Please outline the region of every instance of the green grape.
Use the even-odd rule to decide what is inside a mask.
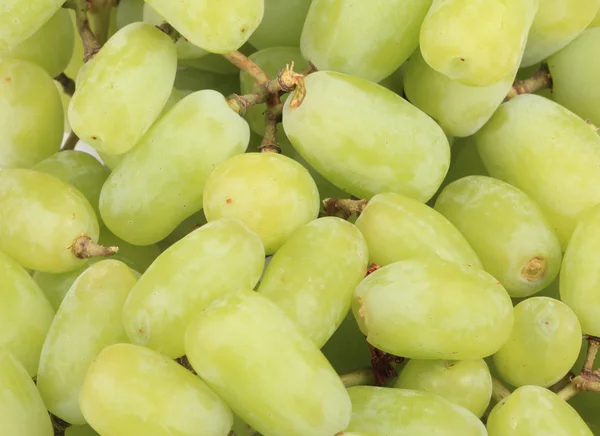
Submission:
[[[303,58],[299,48],[295,47],[281,47],[273,47],[258,51],[250,55],[249,59],[259,66],[269,77],[276,78],[281,70],[287,65],[294,63],[295,69],[302,72],[308,66],[307,61]],[[264,137],[265,129],[265,111],[268,105],[264,103],[253,106],[247,110],[245,117],[253,131]],[[254,88],[255,84],[254,79],[247,73],[241,70],[240,75],[240,88],[242,94],[248,94],[254,92]],[[282,96],[281,101],[285,102],[289,94]]]
[[[2,303],[0,307],[0,348],[8,351],[23,364],[30,376],[35,376],[38,370],[38,364],[44,339],[54,316],[54,311],[40,288],[27,272],[11,258],[0,252],[0,296]]]
[[[275,254],[269,264],[257,291],[272,301],[294,321],[305,336],[315,343],[319,348],[323,346],[339,326],[350,309],[351,301],[354,290],[364,276],[368,263],[367,245],[360,231],[353,225],[339,218],[331,217],[323,217],[300,227],[293,233]]]
[[[75,426],[71,426],[66,429],[63,436],[98,436],[98,433],[95,432],[93,428],[88,425],[79,425]]]
[[[35,271],[32,277],[37,284],[42,290],[55,311],[58,309],[65,296],[72,285],[79,276],[82,273],[88,268],[89,264],[85,263],[80,268],[63,273],[47,273]]]
[[[0,169],[13,167],[22,168],[28,168],[58,151],[61,145],[64,129],[64,113],[60,95],[51,77],[40,67],[29,62],[16,59],[0,59],[0,116],[3,120],[0,124]]]
[[[597,56],[600,43],[600,28],[593,28],[582,33],[571,43],[548,59],[548,64],[552,77],[553,86],[552,93],[553,100],[585,119],[590,120],[595,126],[600,126],[600,106],[598,102],[600,98],[600,84],[598,80],[600,73],[600,57]]]
[[[512,71],[504,78],[497,82],[487,86],[468,86],[456,80],[451,79],[430,67],[424,60],[420,50],[416,50],[409,61],[404,78],[404,88],[406,95],[410,102],[436,120],[446,134],[459,137],[465,137],[473,134],[477,131],[487,122],[504,99],[507,93],[512,86],[516,70]]]
[[[77,257],[67,248],[82,234],[89,236],[93,241],[97,241],[99,230],[98,223],[92,207],[83,195],[74,187],[48,174],[26,169],[5,169],[0,172],[0,249],[24,267],[38,271],[56,273],[66,272],[79,267],[85,262]]]
[[[150,127],[161,112],[170,95],[175,77],[177,61],[176,49],[170,38],[151,24],[133,23],[118,31],[86,65],[77,77],[76,90],[71,100],[68,112],[69,121],[74,131],[82,140],[101,152],[109,154],[121,154],[130,150]]]
[[[116,26],[118,30],[130,24],[135,22],[139,22],[143,21],[144,8],[145,4],[144,0],[120,0],[117,8],[116,17]]]
[[[0,348],[0,421],[2,425],[2,433],[8,436],[50,436],[54,434],[50,417],[32,379],[21,363],[6,350]]]
[[[60,9],[36,32],[33,35],[11,49],[4,51],[0,51],[0,57],[7,57],[19,59],[34,63],[44,68],[51,77],[55,77],[64,71],[69,63],[73,53],[74,41],[74,33],[69,12],[65,9]]]
[[[330,363],[339,374],[345,374],[358,369],[370,366],[371,356],[370,350],[364,336],[360,330],[356,321],[351,311],[350,311],[337,329],[321,350]]]
[[[432,256],[428,258],[405,260],[385,266],[366,277],[355,290],[352,308],[361,330],[367,337],[369,343],[383,351],[394,355],[417,359],[441,359],[466,360],[482,358],[496,352],[508,340],[513,324],[512,302],[502,285],[491,276],[482,270],[445,261]]]
[[[423,57],[429,66],[453,80],[471,86],[490,86],[504,80],[516,71],[520,63],[530,27],[538,9],[538,0],[434,0],[423,22],[420,32],[420,46]]]
[[[211,301],[220,296],[243,289],[254,287],[262,274],[264,266],[264,249],[258,236],[252,232],[240,221],[232,219],[223,219],[209,223],[195,230],[173,245],[158,257],[132,290],[123,310],[123,324],[131,342],[154,349],[172,358],[180,357],[185,354],[184,347],[184,336],[185,330],[195,314],[203,310]]]
[[[249,128],[246,122],[231,109],[221,94],[211,90],[203,90],[189,95],[178,103],[151,128],[134,149],[127,154],[111,174],[102,189],[100,197],[100,211],[106,226],[115,234],[124,240],[137,245],[153,244],[168,236],[180,222],[203,207],[203,191],[210,181],[209,176],[216,166],[233,156],[244,153],[249,141]]]
[[[529,195],[540,207],[552,225],[564,249],[569,239],[579,215],[586,210],[600,202],[600,138],[585,121],[556,103],[534,94],[520,95],[501,105],[489,122],[474,136],[480,156],[491,176],[509,183]]]
[[[264,0],[264,15],[260,24],[249,38],[249,42],[254,46],[260,50],[270,47],[298,47],[300,44],[300,39],[303,27],[311,2],[311,0]]]
[[[221,436],[226,435],[232,427],[233,417],[230,409],[202,380],[177,363],[157,352],[140,346],[128,344],[115,344],[105,348],[90,365],[81,390],[80,403],[81,409],[88,423],[101,435],[126,435]]]
[[[443,215],[461,232],[480,258],[484,269],[500,281],[511,297],[523,297],[535,294],[549,285],[558,274],[561,264],[562,256],[560,243],[550,224],[537,204],[527,195],[518,189],[500,180],[485,176],[467,176],[448,185],[440,194],[434,208]]]
[[[64,72],[68,77],[72,78],[76,78],[80,69],[83,65],[83,61],[84,55],[82,39],[78,36],[78,30],[77,21],[73,10],[68,10],[72,23],[73,32],[75,36],[74,41],[73,53],[69,62],[69,63],[65,69]],[[118,8],[120,11],[121,7]]]
[[[416,200],[395,193],[377,194],[372,198],[356,221],[356,225],[365,237],[368,246],[370,261],[383,266],[399,261],[417,257],[438,256],[445,260],[475,267],[481,269],[481,263],[474,251],[461,233],[443,216],[432,208]]]
[[[494,363],[501,377],[513,386],[535,385],[544,387],[548,387],[559,381],[570,369],[576,361],[581,345],[581,327],[577,317],[569,307],[560,301],[546,297],[533,297],[519,303],[514,308],[514,324],[512,332],[508,340],[493,356]]]
[[[63,4],[65,0],[29,0],[24,4],[22,0],[2,0],[0,7],[0,52],[11,49],[31,36],[41,28],[60,8]]]
[[[592,21],[588,26],[588,29],[596,27],[600,27],[600,8],[599,10],[595,16]]]
[[[263,17],[264,11],[264,0],[230,0],[226,3],[213,0],[183,0],[175,2],[171,0],[146,0],[146,3],[162,16],[184,37],[193,44],[209,52],[223,54],[238,50],[248,39],[259,25]]]
[[[485,427],[479,419],[465,408],[450,402],[440,396],[426,392],[404,389],[364,386],[356,386],[348,389],[348,393],[352,402],[352,419],[346,430],[360,432],[373,432],[378,435],[393,436],[416,435],[456,436],[486,436]]]
[[[380,85],[385,87],[390,90],[399,95],[403,95],[404,89],[404,79],[406,71],[406,67],[408,62],[402,63],[402,65],[386,78],[379,82]]]
[[[125,263],[132,269],[141,273],[145,272],[161,253],[160,248],[156,244],[141,246],[131,244],[114,235],[107,227],[101,227],[98,243],[103,246],[118,246],[120,251],[111,257]],[[92,258],[87,262],[91,264],[101,260],[101,258]]]
[[[53,414],[72,424],[80,425],[87,423],[79,407],[79,396],[87,370],[100,351],[109,345],[128,341],[121,320],[121,311],[129,292],[136,282],[136,277],[125,263],[114,260],[103,260],[91,266],[79,276],[66,295],[55,316],[47,335],[42,349],[37,377],[37,385],[46,406]]]
[[[394,72],[411,54],[419,45],[419,29],[433,0],[375,0],[366,2],[359,0],[313,0],[304,24],[300,47],[305,58],[309,60],[320,70],[331,70],[364,78],[375,82],[379,82]]]
[[[510,395],[496,405],[489,415],[487,422],[488,436],[528,436],[539,435],[568,436],[594,436],[586,424],[571,406],[554,393],[544,388],[536,386],[524,386],[517,389]]]
[[[231,158],[217,166],[208,178],[205,185],[203,207],[208,222],[222,218],[236,218],[242,221],[253,231],[261,237],[267,255],[275,253],[297,228],[317,218],[320,206],[318,190],[308,171],[298,163],[288,157],[274,153],[246,153]]]
[[[435,360],[409,360],[402,370],[394,386],[395,388],[418,390],[438,395],[455,404],[462,406],[478,417],[482,416],[487,408],[492,394],[492,380],[488,366],[482,358],[474,360],[451,361]]]
[[[320,351],[272,301],[253,291],[241,291],[214,301],[192,321],[186,333],[185,342],[186,353],[195,371],[222,398],[230,405],[233,411],[253,428],[265,436],[285,435],[290,436],[333,435],[345,428],[350,418],[351,404],[342,382]]]
[[[196,229],[207,223],[207,221],[203,210],[200,210],[184,220],[166,237],[158,243],[162,251],[164,251],[171,246]]]
[[[302,100],[297,89],[285,103],[283,113],[283,126],[290,141],[303,158],[333,184],[355,196],[369,198],[378,193],[387,192],[397,192],[425,202],[434,194],[447,172],[450,156],[448,141],[441,128],[428,116],[388,89],[360,78],[333,72],[321,71],[309,75],[304,79],[306,94]]]
[[[599,10],[600,4],[599,0],[540,0],[539,8],[531,26],[520,66],[529,66],[544,61],[547,57],[560,50],[576,38],[585,30]],[[572,69],[580,69],[576,65]]]
[[[240,86],[238,77],[232,74],[221,74],[208,71],[204,71],[190,67],[180,66],[175,79],[174,87],[184,93],[190,93],[196,91],[208,89],[217,91],[224,95],[240,94]]]

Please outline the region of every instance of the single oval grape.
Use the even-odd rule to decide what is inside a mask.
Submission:
[[[31,36],[36,32],[60,9],[65,0],[29,0],[24,8],[22,0],[3,0],[0,12],[0,52],[11,49]]]
[[[260,50],[271,47],[298,47],[300,43],[301,34],[311,2],[311,0],[264,0],[264,15],[260,24],[249,38],[249,42],[255,47]]]

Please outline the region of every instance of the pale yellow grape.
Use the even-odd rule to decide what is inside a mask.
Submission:
[[[492,394],[492,380],[488,366],[483,359],[454,361],[434,360],[413,360],[408,361],[401,371],[394,385],[395,388],[409,389],[427,392],[438,395],[455,404],[462,406],[478,417],[482,416],[487,408]]]
[[[327,179],[335,185],[354,196],[368,198],[382,192],[397,192],[424,202],[434,194],[448,170],[450,155],[448,141],[441,128],[428,116],[388,89],[363,79],[334,72],[320,71],[305,77],[306,95],[298,107],[292,107],[291,102],[298,98],[297,91],[286,101],[283,112],[283,126],[290,141],[301,156]]]
[[[313,0],[304,24],[300,46],[304,57],[310,61],[320,70],[329,70],[349,74],[378,82],[390,75],[407,59],[419,44],[419,29],[433,0],[374,0],[365,2],[361,0]]]
[[[72,285],[82,272],[83,273],[89,266],[88,263],[84,263],[80,268],[63,273],[47,273],[36,271],[32,277],[37,284],[42,290],[55,311],[59,308],[64,297]]]
[[[0,172],[0,249],[23,266],[38,271],[57,273],[65,272],[76,269],[85,262],[75,257],[68,248],[82,233],[97,241],[99,230],[98,222],[92,207],[85,197],[74,187],[51,175],[31,170],[19,169],[5,169]]]
[[[99,151],[109,154],[121,154],[130,150],[150,127],[161,112],[171,93],[176,71],[177,57],[175,46],[169,37],[152,25],[143,23],[133,23],[118,31],[86,65],[80,72],[77,78],[77,87],[69,106],[68,115],[71,126],[76,134],[84,141]]]
[[[272,301],[253,291],[241,291],[214,301],[202,312],[198,314],[187,330],[185,341],[186,353],[195,371],[222,398],[231,406],[232,410],[253,428],[265,436],[310,436],[333,435],[346,428],[350,418],[351,404],[342,382],[320,351]]]
[[[274,254],[297,228],[317,218],[320,206],[318,189],[308,171],[301,165],[288,157],[274,153],[247,153],[233,157],[218,165],[208,178],[205,185],[203,203],[205,215],[209,222],[222,218],[236,218],[244,222],[249,228],[260,236],[265,248],[266,254]]]
[[[203,192],[213,169],[233,156],[244,153],[249,143],[249,127],[245,120],[231,109],[222,95],[213,90],[204,90],[188,95],[179,102],[155,124],[132,151],[128,153],[114,170],[102,188],[100,199],[100,212],[106,226],[119,237],[133,244],[144,245],[156,243],[170,234],[179,223],[203,207]]]
[[[425,18],[420,31],[420,48],[425,61],[434,69],[452,79],[470,86],[489,86],[504,80],[516,71],[519,66],[530,28],[538,8],[538,0],[434,0]]]
[[[518,189],[500,180],[484,176],[467,176],[448,185],[440,194],[434,208],[447,218],[462,233],[481,259],[484,269],[500,281],[511,297],[523,297],[535,294],[549,285],[558,274],[562,259],[560,243],[551,225],[537,204],[527,195]]]
[[[58,310],[47,335],[42,350],[37,378],[37,385],[46,406],[52,413],[67,422],[78,425],[86,423],[79,406],[79,395],[89,366],[101,351],[109,345],[128,341],[121,320],[122,307],[131,289],[137,280],[127,265],[119,261],[110,259],[101,261],[93,265],[81,274],[69,290]]]
[[[501,106],[487,124],[474,136],[480,156],[491,176],[505,181],[525,192],[538,204],[554,228],[564,249],[581,213],[600,202],[600,136],[578,116],[554,102],[536,95],[524,94],[516,97]]]
[[[600,46],[600,28],[593,28],[582,33],[571,43],[548,59],[548,64],[552,77],[553,85],[552,96],[553,100],[575,113],[584,119],[589,120],[596,126],[600,126],[600,70],[600,58],[597,53]]]
[[[270,47],[298,47],[300,43],[301,32],[312,0],[264,0],[264,15],[260,24],[249,38],[249,42],[258,49],[260,50]]]
[[[404,79],[404,90],[410,102],[436,120],[446,134],[458,137],[465,137],[473,134],[485,124],[505,98],[508,91],[512,86],[516,70],[511,71],[508,75],[499,81],[488,86],[469,86],[453,80],[431,68],[422,57],[420,50],[416,50],[408,61]]]
[[[440,396],[415,390],[365,386],[356,386],[348,389],[352,404],[352,419],[346,430],[358,432],[372,432],[379,435],[392,436],[417,435],[455,436],[486,436],[485,427],[478,418],[465,408],[450,402]]]
[[[349,310],[354,289],[363,278],[368,264],[368,254],[366,241],[360,231],[350,223],[337,217],[323,217],[298,228],[275,254],[270,262],[257,291],[272,301],[294,321],[305,336],[309,338],[319,348],[323,346],[342,322]]]
[[[98,432],[97,434],[93,429],[93,428],[88,425],[77,425],[75,426],[71,426],[66,429],[64,435],[67,436],[98,436]]]
[[[402,260],[418,257],[438,256],[445,260],[475,267],[481,269],[481,263],[478,257],[464,237],[445,217],[432,208],[416,200],[395,193],[385,193],[374,196],[369,202],[356,221],[356,225],[363,234],[368,244],[370,261],[383,266]]]
[[[252,232],[240,221],[233,219],[222,219],[203,225],[173,245],[157,258],[133,288],[123,308],[123,324],[131,342],[154,349],[174,359],[184,355],[184,336],[186,328],[196,314],[201,311],[214,299],[226,294],[252,288],[256,285],[263,271],[264,261],[264,249],[258,236]]]
[[[580,351],[582,330],[576,315],[567,305],[556,299],[545,297],[533,297],[517,304],[514,308],[514,316],[515,320],[512,332],[509,339],[493,356],[495,366],[502,378],[513,386],[535,385],[545,387],[549,387],[563,378],[574,364]]]
[[[12,259],[0,252],[0,296],[2,303],[0,307],[0,349],[6,350],[22,363],[30,376],[35,376],[37,372],[41,349],[48,330],[54,316],[54,310],[42,291],[28,273]]]
[[[512,394],[496,405],[489,415],[487,422],[488,436],[530,436],[546,434],[556,436],[593,436],[593,434],[582,419],[572,407],[553,392],[544,388],[536,386],[524,386],[515,390]]]
[[[225,436],[232,427],[233,417],[230,409],[202,380],[174,361],[155,351],[140,346],[128,344],[115,344],[104,349],[89,367],[81,392],[80,401],[81,409],[88,423],[101,435],[188,436]]]
[[[600,27],[600,9],[595,16],[592,21],[588,26],[588,29],[596,27]]]
[[[28,168],[59,150],[62,141],[64,128],[64,115],[61,97],[51,77],[40,67],[26,61],[0,57],[0,117],[2,121],[0,125],[0,168],[8,168],[13,167]]]
[[[591,22],[600,8],[600,2],[596,0],[540,0],[538,11],[531,26],[522,60],[520,66],[529,66],[545,60],[549,56],[563,48],[581,34]]]
[[[394,355],[417,359],[444,359],[463,360],[483,358],[496,352],[509,337],[513,323],[512,303],[506,291],[496,279],[478,268],[460,265],[432,257],[400,261],[383,267],[366,277],[355,290],[352,309],[362,331],[371,345]]]
[[[219,0],[183,0],[175,2],[171,0],[145,0],[149,5],[180,33],[193,44],[209,52],[220,54],[228,53],[239,49],[248,39],[261,22],[264,12],[264,0],[230,0],[225,3]]]
[[[3,0],[0,4],[0,52],[11,49],[31,36],[43,26],[55,13],[63,4],[65,0],[29,0],[25,2],[21,0]]]
[[[15,436],[21,435],[25,436],[50,436],[54,434],[50,417],[32,379],[21,363],[5,349],[0,349],[0,421],[2,425],[2,433],[6,435]]]

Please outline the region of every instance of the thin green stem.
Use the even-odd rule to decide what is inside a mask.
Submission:
[[[364,368],[347,374],[341,375],[340,378],[342,382],[346,388],[362,385],[375,385],[376,381],[372,368]]]
[[[97,42],[98,42],[101,47],[108,39],[111,16],[111,11],[115,4],[115,0],[88,0],[89,7],[88,10],[91,23],[91,27],[93,27]]]
[[[266,73],[255,63],[251,60],[245,55],[239,51],[235,51],[230,53],[225,54],[221,55],[224,57],[241,70],[247,72],[253,79],[258,86],[263,86],[270,80]]]

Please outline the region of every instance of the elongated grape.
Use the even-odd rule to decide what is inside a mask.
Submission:
[[[318,69],[335,71],[365,78],[374,82],[378,82],[390,75],[407,59],[419,44],[419,30],[433,0],[412,1],[408,0],[377,0],[370,2],[358,0],[313,0],[304,24],[300,45],[304,57],[311,61]]]
[[[230,219],[221,219],[205,225],[189,234],[164,252],[142,276],[131,292],[123,309],[123,324],[131,342],[149,347],[174,358],[184,355],[184,333],[193,316],[202,310],[214,299],[225,294],[255,287],[262,273],[264,264],[264,251],[259,237],[238,220]]]
[[[97,241],[99,230],[98,223],[92,207],[83,195],[74,187],[48,174],[26,169],[5,169],[0,172],[0,249],[23,266],[38,271],[57,273],[66,272],[80,267],[84,261],[76,257],[68,248],[82,233]]]
[[[186,353],[194,369],[236,413],[253,428],[265,436],[285,435],[294,436],[333,435],[345,428],[350,418],[351,404],[343,384],[333,369],[318,349],[274,303],[256,292],[241,291],[216,300],[195,318],[187,330],[185,341]],[[287,362],[283,366],[276,362]]]
[[[358,386],[347,389],[352,402],[352,419],[346,431],[371,432],[388,436],[401,436],[409,434],[433,434],[443,436],[486,436],[485,427],[478,418],[465,408],[452,403],[437,395],[429,393],[406,389],[398,389],[379,387]]]
[[[301,156],[327,179],[335,185],[354,196],[369,198],[378,193],[387,192],[397,192],[425,202],[434,194],[447,172],[450,157],[448,141],[440,127],[425,114],[388,89],[363,79],[338,73],[319,71],[304,78],[306,93],[300,105],[298,90],[285,103],[283,114],[283,126],[290,141]]]
[[[259,50],[271,47],[299,47],[301,35],[304,23],[312,0],[264,0],[264,15],[260,24],[249,38],[249,42]]]
[[[517,389],[510,395],[496,405],[489,415],[487,422],[487,428],[489,436],[530,436],[544,434],[550,434],[558,436],[594,436],[586,424],[571,406],[554,393],[544,388],[536,386],[524,386]]]
[[[0,10],[0,52],[10,49],[27,39],[42,27],[56,12],[63,4],[65,0],[29,0],[25,6],[21,0],[3,0]]]
[[[337,329],[321,350],[330,363],[339,374],[345,374],[361,368],[369,367],[371,360],[371,354],[368,344],[357,323],[351,311],[349,311],[345,318]]]
[[[519,66],[529,31],[538,8],[538,0],[434,0],[420,29],[420,48],[425,61],[434,69],[452,79],[470,86],[489,86],[504,80],[516,71]]]
[[[69,290],[55,316],[44,343],[42,350],[37,378],[37,385],[46,406],[52,413],[67,422],[78,425],[87,423],[79,407],[79,396],[87,370],[100,351],[109,345],[128,341],[121,320],[121,311],[129,292],[136,282],[136,277],[125,263],[111,259],[98,262],[82,273]]]
[[[562,258],[560,243],[550,224],[537,204],[527,195],[518,189],[500,180],[484,176],[468,176],[450,184],[440,193],[434,208],[447,218],[462,233],[481,259],[484,269],[500,281],[511,297],[523,297],[534,294],[548,286],[558,274]]]
[[[588,29],[596,27],[600,27],[600,8],[599,10],[595,16],[592,21],[588,26]]]
[[[370,261],[383,266],[402,260],[426,256],[436,255],[445,260],[475,267],[481,267],[481,263],[473,250],[462,234],[445,218],[440,213],[418,201],[398,194],[389,193],[374,195],[356,221],[356,225],[363,234],[367,242]]]
[[[597,0],[540,0],[539,9],[531,26],[522,60],[520,66],[529,66],[545,60],[549,56],[563,48],[585,30],[599,10],[600,4]],[[573,68],[579,69],[575,65]]]
[[[63,273],[47,273],[35,271],[32,277],[37,284],[42,290],[55,311],[58,309],[68,291],[80,274],[84,272],[90,264],[86,263],[74,270]]]
[[[355,290],[352,309],[362,331],[371,345],[394,355],[418,359],[448,359],[463,360],[483,358],[496,352],[509,337],[513,323],[512,302],[502,285],[491,276],[479,269],[449,262],[433,257],[400,261],[386,266],[367,276]]]
[[[7,435],[50,436],[54,434],[50,417],[32,379],[21,363],[6,350],[0,348],[0,421],[2,425],[2,432]]]
[[[59,150],[62,140],[64,125],[63,108],[59,92],[50,76],[40,67],[29,62],[16,59],[0,58],[0,117],[4,120],[0,124],[0,168],[14,167],[27,168],[46,158]]]
[[[487,124],[474,136],[480,156],[491,176],[507,182],[529,195],[540,207],[554,228],[564,249],[581,213],[600,202],[600,136],[583,120],[558,104],[537,95],[519,95],[501,106]]]
[[[104,184],[100,198],[100,211],[106,226],[119,237],[133,244],[146,245],[160,241],[176,228],[179,223],[203,207],[203,192],[214,167],[235,155],[243,153],[248,146],[249,130],[247,123],[230,108],[220,93],[204,89],[184,98],[153,126],[134,149],[126,155]]]
[[[206,217],[209,222],[222,218],[236,218],[244,222],[249,228],[260,236],[265,248],[266,254],[274,254],[297,228],[317,218],[320,206],[318,189],[307,170],[298,163],[283,155],[272,153],[245,153],[231,158],[217,166],[211,174],[205,184],[203,205]]]
[[[159,353],[144,347],[128,344],[114,344],[101,351],[88,370],[81,392],[80,403],[81,409],[87,421],[101,435],[149,435],[170,434],[180,436],[193,436],[197,435],[216,436],[226,435],[231,428],[233,421],[231,410],[203,381],[175,362]]]
[[[150,127],[161,112],[171,93],[176,71],[177,57],[175,46],[169,37],[152,25],[143,23],[133,23],[118,31],[86,65],[77,79],[77,87],[70,103],[68,113],[69,121],[75,133],[84,141],[99,151],[109,154],[121,154],[130,150]],[[108,71],[110,71],[110,80],[105,80]]]
[[[220,54],[228,53],[239,49],[248,39],[259,25],[263,17],[264,11],[264,0],[231,0],[225,4],[219,1],[211,0],[186,0],[175,2],[168,0],[146,0],[146,3],[162,16],[178,31],[187,39],[198,47],[210,52]]]
[[[408,62],[404,80],[404,88],[406,95],[410,102],[437,121],[447,135],[465,137],[473,134],[485,124],[505,98],[508,91],[512,86],[516,70],[511,71],[508,75],[497,82],[487,86],[468,86],[456,80],[451,79],[430,67],[424,60],[420,50],[416,50]]]
[[[298,326],[302,333],[316,344],[319,348],[323,346],[341,323],[349,310],[354,289],[363,278],[368,264],[368,254],[366,241],[359,230],[353,225],[341,219],[333,217],[324,217],[311,222],[297,229],[276,253],[267,268],[257,291],[280,307]]]
[[[600,73],[600,58],[596,56],[598,47],[600,43],[600,27],[584,31],[571,43],[548,59],[548,66],[552,75],[553,87],[552,96],[553,100],[585,119],[590,121],[597,126],[600,126],[600,106],[598,102],[600,98],[600,84],[598,80]]]
[[[0,349],[5,349],[23,364],[30,376],[36,376],[43,342],[54,316],[54,311],[43,292],[27,272],[12,259],[0,252],[0,293],[2,300],[0,307]]]

